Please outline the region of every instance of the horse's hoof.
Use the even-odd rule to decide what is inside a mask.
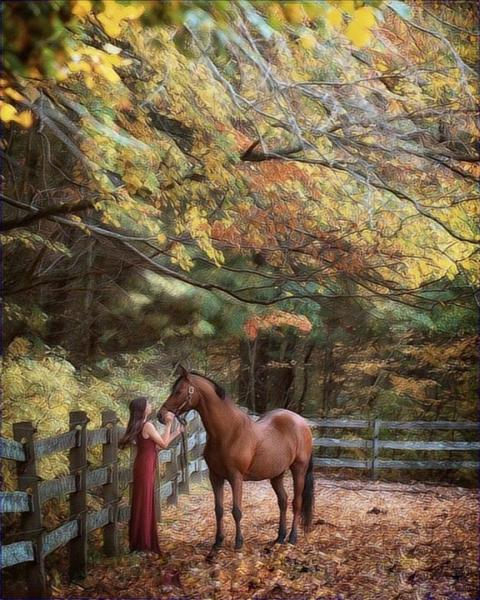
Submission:
[[[295,534],[289,536],[288,543],[292,545],[296,545],[297,541],[297,535]]]
[[[241,550],[244,542],[242,538],[241,540],[235,542],[234,550],[237,551]]]
[[[282,545],[286,543],[286,542],[285,538],[277,538],[273,541],[273,545],[281,544]]]

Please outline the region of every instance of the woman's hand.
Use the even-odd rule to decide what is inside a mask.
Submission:
[[[172,423],[175,417],[174,413],[173,413],[169,411],[165,413],[164,420],[166,424]]]

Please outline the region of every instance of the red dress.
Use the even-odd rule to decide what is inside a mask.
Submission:
[[[137,435],[136,442],[137,452],[133,468],[133,487],[129,527],[129,542],[130,550],[161,552],[158,543],[154,493],[155,477],[157,465],[157,448],[155,442],[149,438],[145,439],[141,432]]]

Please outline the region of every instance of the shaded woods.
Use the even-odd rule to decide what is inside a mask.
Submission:
[[[100,412],[113,409],[125,422],[130,398],[146,394],[158,408],[168,396],[176,365],[182,363],[219,381],[242,406],[258,416],[273,408],[286,408],[310,417],[403,421],[476,421],[476,350],[479,268],[477,113],[478,79],[478,8],[475,2],[381,0],[278,2],[59,0],[55,2],[3,2],[4,65],[0,81],[0,118],[5,133],[2,144],[3,344],[3,437],[12,438],[12,424],[32,420],[42,438],[65,430],[70,410],[87,411],[93,428],[101,426]],[[333,509],[322,487],[319,491],[322,508],[336,512],[323,520],[304,549],[318,553],[314,560],[292,551],[287,572],[322,579],[314,593],[354,598],[354,589],[338,587],[356,571],[344,548],[362,539],[368,519],[381,520],[385,543],[380,560],[386,590],[396,590],[397,598],[473,593],[470,561],[447,563],[468,544],[458,519],[472,508],[470,492],[444,509],[455,531],[447,545],[447,530],[435,526],[443,507],[414,504],[424,497],[386,492],[384,505],[362,491],[356,522],[345,528],[343,509],[358,492],[332,491]],[[176,511],[163,538],[187,598],[186,556],[173,551],[194,528],[198,539],[214,521],[205,489]],[[384,471],[382,478],[476,486],[476,472],[468,469]],[[230,556],[218,565],[222,574],[234,565],[242,594],[274,595],[273,588],[248,588],[255,564],[247,552],[243,559]],[[126,556],[116,565],[128,565],[124,586],[105,574],[105,586],[68,589],[73,594],[126,593],[140,568]],[[418,431],[395,440],[468,442],[476,440],[476,431]],[[40,460],[39,476],[52,479],[69,473],[65,452]],[[210,588],[199,580],[214,571],[193,564],[194,580],[204,591],[242,596],[225,580]],[[45,504],[45,518],[53,526],[64,512],[68,497]],[[324,447],[324,457],[362,459],[361,449]],[[426,452],[391,448],[386,459],[427,459]],[[364,598],[377,598],[371,568],[360,587]],[[472,459],[465,451],[437,451],[435,460]],[[3,470],[5,490],[17,490],[15,470],[7,464]],[[277,595],[294,598],[303,591],[281,579]],[[264,487],[252,488],[249,501],[270,506]],[[399,548],[393,544],[399,526],[404,540],[419,530],[422,537]],[[59,565],[51,565],[52,580],[64,594]],[[154,574],[149,580],[138,578],[136,584],[154,595]],[[410,498],[404,517],[395,514],[398,498]],[[424,562],[416,555],[420,543],[434,549]],[[18,522],[7,514],[3,527],[14,536]],[[278,569],[271,555],[257,558],[265,568]],[[341,471],[339,475],[360,478],[369,473]],[[99,452],[92,448],[88,460],[99,465]],[[286,566],[288,550],[278,550]]]

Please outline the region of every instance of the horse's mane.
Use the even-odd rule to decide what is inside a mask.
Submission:
[[[201,377],[207,380],[214,386],[215,392],[223,401],[227,395],[225,389],[212,379],[205,375],[195,371],[190,371],[191,374]],[[181,374],[173,384],[172,389],[172,394],[175,390],[177,385],[183,376]]]

